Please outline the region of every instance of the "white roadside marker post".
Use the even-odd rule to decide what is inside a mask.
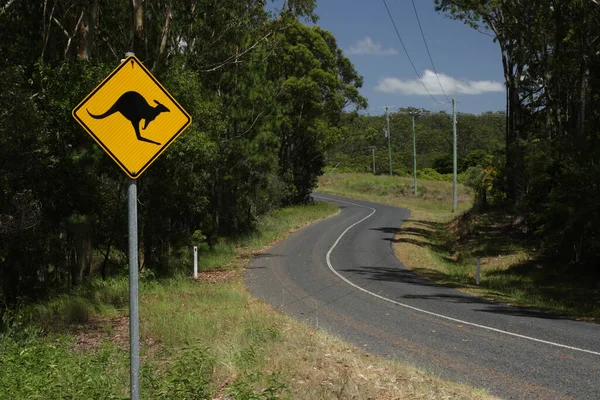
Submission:
[[[194,255],[194,271],[193,276],[196,281],[198,278],[198,255],[197,246],[194,246],[193,251]]]

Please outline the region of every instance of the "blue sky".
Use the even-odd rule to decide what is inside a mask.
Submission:
[[[332,32],[337,39],[338,45],[350,59],[365,80],[361,92],[369,101],[369,114],[379,114],[383,112],[382,105],[423,108],[431,110],[451,110],[451,104],[439,105],[424,90],[407,58],[397,37],[382,0],[319,0],[317,10],[320,19],[317,24]],[[458,21],[451,20],[435,11],[433,0],[414,0],[433,59],[443,87],[449,97],[457,97],[459,112],[476,113],[503,110],[505,105],[505,96],[500,52],[497,44],[493,42],[491,37],[482,34]],[[432,94],[441,102],[446,102],[430,63],[410,0],[386,0],[404,42],[420,76]]]

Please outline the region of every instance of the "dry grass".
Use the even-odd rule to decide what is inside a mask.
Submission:
[[[287,325],[284,339],[273,348],[269,361],[276,368],[286,371],[286,375],[291,377],[290,386],[293,394],[292,398],[317,400],[324,399],[490,399],[482,390],[478,392],[465,386],[445,381],[414,368],[370,355],[366,352],[322,332],[315,332],[310,328],[289,322]]]
[[[169,290],[163,294],[169,298],[168,303],[162,295],[145,300],[144,309],[148,310],[144,319],[142,335],[146,342],[149,337],[167,348],[193,342],[194,348],[208,348],[211,355],[218,362],[214,365],[211,381],[218,398],[226,398],[227,389],[233,382],[251,374],[258,379],[251,385],[256,394],[265,386],[265,378],[275,376],[289,391],[290,398],[311,400],[332,399],[490,399],[483,391],[477,391],[465,386],[449,382],[414,368],[371,355],[330,335],[282,315],[246,293],[239,276],[213,284],[202,282],[182,285],[176,292]]]
[[[237,248],[221,261],[229,270],[217,272],[202,272],[199,282],[183,276],[161,281],[143,281],[140,288],[141,349],[142,359],[142,397],[162,399],[275,399],[282,398],[316,400],[329,399],[490,399],[484,392],[443,380],[418,369],[368,354],[363,350],[283,315],[250,295],[243,285],[240,267],[245,266],[251,255],[284,236],[284,232],[296,230],[310,221],[322,218],[339,211],[331,206],[322,205],[310,210],[315,214],[307,214],[306,210],[284,211],[268,223],[270,234],[255,237]],[[75,331],[58,337],[33,338],[23,344],[5,342],[5,362],[0,370],[0,398],[61,398],[65,387],[71,387],[74,398],[122,398],[127,396],[128,336],[126,316],[112,307],[111,313],[94,314],[92,306],[86,323],[71,327]],[[84,294],[91,296],[100,304],[110,299],[123,304],[126,284],[124,280],[99,284]],[[55,374],[40,382],[38,369],[49,363],[57,366]],[[64,298],[44,314],[71,302]],[[22,353],[33,355],[27,363],[23,363]],[[28,382],[28,392],[23,392],[20,388],[23,382]]]
[[[71,332],[75,335],[75,339],[70,349],[75,351],[86,352],[95,351],[99,349],[105,341],[118,346],[121,349],[126,350],[129,345],[129,323],[127,315],[120,315],[115,317],[103,316],[95,316],[84,324],[70,327]]]
[[[343,196],[401,207],[428,212],[441,217],[448,217],[452,215],[452,183],[441,181],[418,181],[418,195],[413,195],[413,179],[404,177],[376,176],[369,174],[363,174],[353,173],[349,174],[335,173],[322,175],[319,181],[318,191]],[[467,188],[459,183],[458,188],[458,213],[470,209],[472,202],[471,196]]]
[[[452,286],[463,291],[492,300],[515,306],[531,308],[559,316],[598,322],[600,318],[600,292],[592,279],[581,278],[568,266],[555,264],[550,260],[538,259],[522,228],[512,223],[509,215],[497,212],[483,213],[466,213],[451,221],[444,218],[436,218],[429,213],[414,211],[409,220],[404,223],[395,238],[394,245],[396,256],[410,269],[438,283]],[[481,284],[476,286],[476,257],[480,257],[481,273]]]

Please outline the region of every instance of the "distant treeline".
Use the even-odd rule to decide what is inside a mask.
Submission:
[[[165,275],[178,266],[173,260],[179,249],[201,241],[212,247],[219,237],[245,234],[251,231],[260,215],[282,205],[306,202],[324,165],[324,150],[343,136],[342,111],[349,103],[358,109],[366,107],[366,100],[357,93],[363,81],[337,45],[333,35],[317,26],[307,27],[302,21],[316,22],[315,0],[287,0],[280,11],[267,11],[266,1],[246,0],[233,2],[156,0],[151,2],[114,0],[8,1],[0,8],[0,266],[0,307],[79,284],[92,274],[105,276],[125,272],[127,261],[126,176],[71,117],[71,110],[118,64],[128,50],[133,52],[193,117],[193,124],[138,180],[141,268]]]
[[[415,117],[415,130],[417,161],[417,170],[433,170],[442,175],[452,174],[453,163],[452,146],[453,141],[452,126],[452,115],[444,112],[433,112],[408,108],[390,113],[391,148],[392,152],[392,166],[394,174],[404,176],[411,175],[413,171],[413,140],[411,112],[418,113]],[[389,162],[387,142],[384,132],[387,126],[385,115],[371,116],[348,113],[344,121],[348,129],[345,138],[327,153],[327,164],[338,171],[359,172],[373,172],[372,146],[375,148],[375,173],[389,174]],[[470,167],[485,164],[495,165],[501,168],[504,161],[505,137],[505,126],[506,116],[504,112],[489,112],[478,115],[460,113],[457,117],[460,122],[457,137],[458,172],[463,173]]]

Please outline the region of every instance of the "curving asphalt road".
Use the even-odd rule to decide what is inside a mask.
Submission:
[[[491,394],[508,399],[600,399],[600,325],[557,318],[480,299],[453,289],[439,286],[407,270],[394,255],[391,245],[395,232],[410,214],[409,210],[328,195],[314,194],[316,200],[332,202],[341,208],[340,214],[312,225],[292,235],[253,260],[245,276],[245,283],[253,294],[289,315],[318,326],[371,352],[424,368],[448,379],[487,389]]]

